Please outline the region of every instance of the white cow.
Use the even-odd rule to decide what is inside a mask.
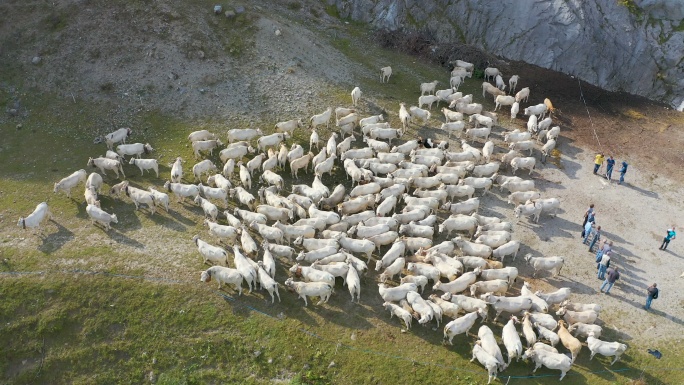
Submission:
[[[561,372],[560,380],[562,380],[570,369],[572,365],[572,361],[571,358],[564,354],[555,353],[545,350],[530,348],[524,354],[522,358],[526,360],[531,358],[535,362],[535,366],[534,372],[543,365],[550,369],[560,370]]]
[[[71,198],[70,197],[70,190],[80,183],[86,181],[86,170],[81,169],[60,180],[60,181],[54,184],[54,194],[61,190],[66,191],[67,197]]]
[[[544,270],[551,271],[554,277],[560,274],[560,272],[564,264],[564,258],[559,256],[545,257],[534,257],[530,254],[525,255],[525,259],[529,264],[533,266],[534,270],[533,277],[536,276],[537,271]]]
[[[475,311],[471,312],[464,316],[456,319],[446,324],[444,328],[444,341],[448,340],[449,345],[453,345],[452,341],[455,336],[459,334],[469,334],[470,330],[479,316],[484,319],[486,314],[480,308]]]
[[[496,375],[499,365],[497,359],[487,352],[485,350],[481,345],[481,341],[477,341],[473,348],[471,363],[476,359],[487,369],[488,373],[488,384],[490,384],[492,380],[496,379]]]
[[[111,150],[114,144],[121,142],[125,143],[127,138],[131,135],[132,131],[130,128],[121,128],[104,136],[107,147]]]
[[[107,213],[98,207],[94,205],[89,205],[85,208],[87,213],[91,219],[92,223],[94,224],[98,222],[106,226],[106,230],[111,230],[110,222],[118,223],[116,214],[111,214]]]
[[[46,219],[50,220],[52,217],[51,213],[46,202],[42,202],[36,206],[33,212],[26,217],[20,217],[17,224],[18,226],[23,228],[23,229],[39,227],[42,222]]]

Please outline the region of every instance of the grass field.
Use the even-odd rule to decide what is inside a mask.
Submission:
[[[160,281],[116,274],[104,274],[48,272],[40,275],[4,277],[0,295],[5,299],[2,303],[3,325],[3,370],[6,379],[17,384],[52,383],[141,383],[152,371],[162,384],[241,383],[269,383],[279,380],[295,383],[363,383],[418,382],[427,379],[434,383],[446,381],[462,384],[481,384],[486,379],[481,368],[469,362],[469,338],[457,337],[454,346],[442,346],[440,332],[418,327],[406,334],[379,309],[348,304],[345,293],[338,293],[329,306],[304,308],[290,293],[283,292],[283,302],[274,306],[265,303],[260,294],[244,296],[236,300],[228,294],[200,284],[194,279]],[[565,380],[571,384],[625,384],[641,375],[640,368],[648,366],[653,358],[635,349],[609,370],[606,357],[589,362],[585,351]],[[556,383],[557,373],[541,369],[536,378],[528,378],[530,371],[526,365],[518,364],[505,371],[513,383]],[[647,383],[674,383],[679,371],[650,371],[644,373]],[[662,351],[672,361],[676,347]]]
[[[226,383],[359,384],[423,383],[486,384],[486,371],[477,363],[469,363],[473,337],[457,336],[454,346],[442,346],[442,328],[417,326],[407,333],[382,308],[372,274],[364,279],[361,305],[351,304],[346,290],[340,284],[328,305],[307,307],[281,286],[282,303],[270,304],[267,293],[260,291],[237,298],[232,291],[217,291],[214,283],[202,284],[198,273],[205,268],[190,239],[195,234],[207,234],[201,223],[201,209],[189,203],[173,203],[171,211],[151,217],[145,209],[135,212],[131,202],[102,195],[102,209],[117,212],[120,220],[108,234],[88,221],[80,185],[72,191],[73,200],[52,193],[52,183],[85,166],[88,158],[104,154],[104,144],[93,144],[93,138],[106,132],[98,117],[115,106],[45,94],[29,93],[22,100],[30,114],[20,124],[10,119],[1,123],[0,172],[0,282],[0,384],[106,384],[113,383],[204,384]],[[367,112],[390,111],[395,120],[399,101],[414,104],[420,80],[446,78],[445,70],[404,55],[379,49],[377,56],[364,55],[362,43],[354,43],[359,35],[344,33],[330,40],[332,45],[374,75],[388,61],[396,70],[389,85],[380,85],[376,76],[361,76],[358,83],[370,101]],[[205,128],[221,133],[227,129],[218,122],[195,122],[143,109],[131,121],[136,141],[151,143],[160,162],[160,178],[140,175],[137,168],[126,165],[127,178],[136,186],[161,185],[169,172],[169,165],[177,155],[187,160],[186,174],[194,158],[185,138],[191,130]],[[642,377],[645,384],[679,384],[680,370],[645,353],[648,346],[631,346],[623,360],[610,367],[608,358],[598,357],[591,361],[586,347],[563,383],[568,384],[629,384]],[[531,378],[531,364],[517,363],[504,372],[499,382],[514,384],[557,384],[559,372],[541,369]],[[30,212],[40,201],[47,201],[55,217],[41,237],[20,231],[15,224],[19,216]],[[326,97],[332,105],[349,105],[348,89],[332,85],[333,91]],[[660,348],[669,363],[682,362],[681,347],[671,344]],[[463,93],[478,92],[478,80],[470,80]],[[295,138],[307,149],[308,133],[299,131]],[[288,273],[281,262],[276,279],[282,283]],[[256,124],[269,134],[274,122],[263,121]],[[330,185],[345,181],[339,170]],[[104,179],[108,185],[118,182],[111,174]],[[310,174],[298,183],[311,183]],[[322,139],[330,135],[321,131]]]

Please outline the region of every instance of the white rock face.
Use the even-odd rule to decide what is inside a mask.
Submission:
[[[487,52],[513,60],[518,60],[577,76],[590,83],[611,91],[623,91],[662,101],[677,107],[684,99],[684,31],[676,31],[684,15],[684,0],[635,0],[638,9],[632,11],[613,0],[556,0],[534,1],[503,0],[496,2],[484,2],[477,0],[463,0],[456,2],[441,0],[328,0],[337,6],[341,17],[347,17],[391,30],[420,28],[430,26],[438,40],[444,42],[458,41],[473,45]]]

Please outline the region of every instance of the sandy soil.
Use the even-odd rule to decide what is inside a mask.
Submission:
[[[526,246],[522,253],[530,252],[534,255],[559,255],[565,257],[566,262],[561,276],[557,278],[544,277],[533,281],[533,286],[544,291],[551,291],[563,287],[573,288],[573,301],[602,304],[603,308],[600,318],[604,325],[621,333],[624,340],[652,341],[669,336],[681,329],[683,317],[681,293],[678,278],[684,270],[684,254],[674,240],[666,252],[657,249],[667,228],[679,218],[682,208],[674,182],[661,177],[651,183],[647,173],[631,167],[625,184],[608,183],[604,177],[593,175],[593,152],[575,147],[571,142],[561,140],[561,169],[549,163],[533,174],[545,197],[559,197],[563,211],[555,218],[543,214],[537,225],[526,219],[520,220],[515,233]],[[622,276],[607,296],[598,291],[602,281],[596,277],[596,265],[593,253],[588,253],[588,247],[581,244],[580,231],[584,212],[590,203],[595,204],[597,224],[602,226],[603,238],[614,242],[613,265],[619,267]],[[654,301],[653,309],[648,313],[642,309],[646,296],[646,287],[656,281],[661,291],[660,299]],[[492,211],[511,217],[512,206],[504,208],[491,201],[483,212]],[[530,268],[525,266],[523,276],[531,276]],[[514,265],[522,265],[520,259]]]
[[[560,170],[549,164],[539,173],[547,181],[544,195],[560,197],[564,211],[557,219],[540,220],[541,226],[533,226],[527,245],[545,255],[564,255],[568,257],[561,281],[548,280],[553,287],[571,286],[583,302],[595,302],[603,305],[602,320],[609,327],[623,333],[625,340],[635,339],[641,342],[657,340],[678,332],[684,323],[683,299],[678,279],[684,270],[684,247],[672,241],[667,251],[657,250],[668,227],[680,225],[683,209],[681,194],[682,172],[680,147],[683,137],[682,114],[642,98],[610,93],[582,83],[581,88],[576,79],[532,66],[523,66],[513,63],[513,71],[529,78],[540,79],[534,89],[553,100],[559,110],[553,119],[560,122],[563,132],[559,147],[561,154]],[[613,261],[623,273],[609,296],[597,293],[602,281],[597,279],[594,258],[580,242],[582,215],[590,203],[594,203],[597,210],[597,224],[602,226],[604,238],[614,241]],[[592,174],[595,152],[611,154],[616,158],[618,166],[624,160],[630,164],[625,184],[607,183],[606,179]],[[642,309],[646,298],[646,288],[655,281],[662,292],[649,313]],[[612,178],[620,178],[615,171]]]

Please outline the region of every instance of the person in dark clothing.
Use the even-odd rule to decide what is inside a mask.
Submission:
[[[609,294],[610,289],[611,289],[614,284],[619,278],[620,275],[618,271],[618,267],[617,266],[613,268],[609,268],[607,271],[605,280],[602,285],[600,289],[601,292],[603,292],[604,287],[608,286],[607,287],[605,294]]]
[[[584,229],[588,220],[592,220],[593,222],[594,214],[594,204],[592,203],[587,210],[584,215],[584,220],[582,225],[582,229]],[[582,234],[582,237],[584,237],[584,234]]]
[[[647,299],[646,304],[644,307],[645,311],[650,309],[652,300],[658,298],[659,290],[656,283],[655,282],[652,286],[648,287],[647,292]]]
[[[606,179],[608,179],[610,181],[612,178],[612,173],[616,162],[612,155],[606,160],[606,166],[607,164],[606,171]]]

